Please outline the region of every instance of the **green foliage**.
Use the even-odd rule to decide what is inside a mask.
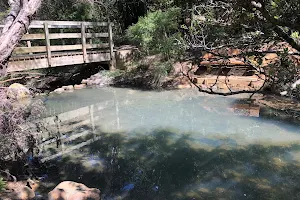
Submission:
[[[63,0],[65,1],[57,0],[44,0],[46,1],[42,1],[41,9],[38,13],[38,18],[42,20],[71,20],[84,21],[88,21],[93,20],[94,14],[92,5],[88,3],[82,2],[75,0]]]
[[[166,76],[170,73],[173,68],[172,62],[171,61],[167,61],[165,62],[161,62],[155,63],[154,68],[155,73],[158,75],[162,76]]]
[[[268,68],[269,75],[271,83],[271,87],[272,89],[275,93],[279,93],[283,91],[288,91],[288,95],[295,98],[300,99],[299,90],[299,88],[292,88],[291,85],[296,81],[299,79],[300,67],[296,64],[293,62],[292,58],[288,54],[288,49],[284,49],[286,50],[282,53],[278,53],[278,55],[280,59],[274,64],[270,64]]]
[[[111,77],[112,78],[122,75],[123,71],[121,70],[116,69],[116,70],[111,71],[107,71],[105,70],[101,71],[101,74],[104,76]]]
[[[140,46],[147,55],[149,55],[161,53],[167,58],[175,57],[181,51],[181,47],[178,41],[182,40],[179,33],[178,25],[178,21],[180,14],[180,8],[171,8],[166,11],[162,11],[160,10],[148,13],[146,17],[141,17],[137,23],[129,27],[127,32],[127,36],[131,41]]]
[[[6,180],[5,182],[1,176],[0,179],[0,193],[3,189],[4,191],[4,189],[6,185]]]

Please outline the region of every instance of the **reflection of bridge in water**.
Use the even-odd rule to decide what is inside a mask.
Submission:
[[[43,119],[43,123],[46,125],[47,133],[42,134],[42,141],[41,145],[43,149],[42,153],[43,157],[42,161],[51,160],[90,144],[100,139],[100,137],[96,131],[96,124],[100,124],[101,120],[101,110],[108,107],[112,108],[117,105],[115,101],[111,100],[83,107],[73,110],[65,112]],[[73,145],[75,140],[84,140],[77,144]],[[115,113],[116,117],[116,121],[118,119],[117,114],[119,113]],[[51,155],[51,151],[55,151],[55,153]],[[48,151],[50,154],[47,154]]]
[[[120,127],[119,107],[124,106],[116,99],[114,100],[109,100],[94,104],[85,106],[57,114],[53,111],[50,112],[55,116],[48,117],[43,120],[49,129],[50,134],[48,133],[43,135],[43,141],[41,145],[43,149],[42,153],[43,157],[42,161],[52,160],[60,157],[65,154],[71,153],[72,151],[80,149],[82,147],[89,145],[95,141],[101,139],[101,133],[100,126],[103,122],[104,117],[102,112],[106,109],[110,109],[111,117],[114,121],[113,123],[118,131]],[[237,115],[240,115],[254,117],[259,117],[260,107],[243,103],[235,103],[229,110]]]
[[[9,60],[8,68],[8,72],[22,71],[27,70],[71,65],[98,62],[109,62],[111,67],[114,67],[115,63],[115,57],[113,40],[112,25],[111,23],[101,22],[87,22],[65,21],[32,21],[29,27],[28,33],[24,35],[19,46],[15,48],[12,56]],[[1,24],[0,28],[4,26]]]

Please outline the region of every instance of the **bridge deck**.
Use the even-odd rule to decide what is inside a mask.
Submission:
[[[108,51],[90,51],[88,52],[87,53],[87,57],[85,61],[84,61],[82,52],[71,52],[55,53],[51,55],[51,67],[66,66],[80,64],[98,62],[109,62],[110,60],[110,52]],[[34,55],[20,55],[12,57],[9,62],[8,67],[8,72],[20,71],[37,69],[46,68],[50,67],[48,63],[48,59],[47,54],[36,54]]]

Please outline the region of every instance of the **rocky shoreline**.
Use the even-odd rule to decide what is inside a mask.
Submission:
[[[81,84],[77,84],[73,85],[63,86],[54,90],[53,92],[50,92],[50,94],[55,93],[59,94],[65,92],[72,92],[75,90],[83,89],[89,87],[102,87],[106,86],[111,85],[112,81],[112,78],[104,74],[105,73],[98,72],[87,79],[83,79],[81,82]]]

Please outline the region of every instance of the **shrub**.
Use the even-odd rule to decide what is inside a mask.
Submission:
[[[175,57],[181,52],[182,48],[179,41],[182,41],[179,30],[179,25],[178,21],[180,14],[180,8],[171,8],[163,12],[160,10],[148,13],[145,17],[141,17],[138,22],[134,25],[130,26],[127,31],[127,36],[132,42],[141,47],[144,52],[148,55],[159,54],[159,53],[163,54],[165,58]]]
[[[6,185],[6,182],[2,179],[4,178],[0,177],[0,192],[3,191]]]
[[[24,99],[23,103],[19,100],[11,99],[8,97],[5,89],[0,89],[0,161],[6,160],[19,159],[24,159],[25,154],[29,151],[33,152],[33,150],[38,146],[36,146],[38,139],[38,132],[34,127],[30,125],[34,120],[42,117],[44,106],[42,100],[28,99]]]

